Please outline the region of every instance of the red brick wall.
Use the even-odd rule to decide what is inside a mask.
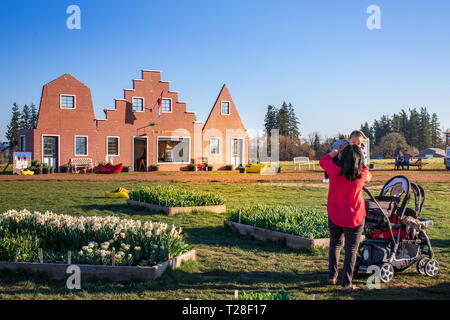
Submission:
[[[106,120],[95,120],[90,89],[85,85],[67,73],[43,87],[37,129],[27,133],[27,151],[32,151],[34,159],[42,161],[42,135],[59,135],[59,166],[68,163],[70,159],[75,157],[74,152],[74,135],[88,136],[88,155],[83,157],[92,158],[95,164],[99,162],[106,162],[107,145],[106,136],[119,136],[119,156],[114,157],[114,164],[121,163],[133,166],[133,136],[143,136],[148,138],[147,166],[157,163],[157,137],[190,137],[191,146],[190,161],[193,162],[197,157],[209,155],[209,138],[204,138],[202,143],[202,131],[209,133],[208,129],[216,128],[226,137],[226,130],[239,130],[232,135],[245,137],[244,154],[247,163],[248,138],[228,89],[224,86],[203,129],[201,124],[194,121],[195,115],[191,112],[186,112],[186,103],[179,101],[178,93],[170,90],[168,82],[161,81],[161,72],[142,70],[142,79],[133,80],[133,88],[124,90],[124,98],[115,100],[115,109],[106,110]],[[159,119],[157,101],[162,91],[164,98],[170,98],[172,102],[172,113],[163,113]],[[60,109],[60,94],[75,95],[75,109]],[[133,96],[144,98],[144,112],[132,112],[132,100]],[[230,101],[230,116],[220,116],[220,100]],[[160,170],[178,170],[187,164],[160,164]],[[217,159],[218,163],[224,164],[229,163],[229,153],[224,145],[222,158]],[[152,121],[156,126],[148,126]],[[206,155],[204,150],[208,151]]]

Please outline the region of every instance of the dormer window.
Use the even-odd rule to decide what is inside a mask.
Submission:
[[[222,101],[221,104],[221,114],[224,115],[229,115],[230,113],[230,102],[226,101]]]
[[[144,110],[144,98],[132,98],[132,108],[133,112],[143,112]]]
[[[60,108],[65,109],[75,109],[75,95],[60,95]]]

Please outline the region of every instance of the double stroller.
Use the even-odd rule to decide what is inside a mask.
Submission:
[[[360,245],[355,270],[367,270],[368,266],[377,265],[380,269],[379,277],[381,281],[386,283],[392,280],[395,272],[404,271],[416,262],[418,272],[431,277],[436,275],[439,271],[439,264],[434,258],[434,254],[425,228],[433,225],[433,221],[420,218],[426,196],[424,190],[421,186],[411,182],[404,176],[395,176],[386,183],[378,196],[373,196],[370,191],[364,188],[370,199],[366,199],[366,217],[364,229],[365,238]],[[414,203],[409,204],[412,197],[414,197]]]

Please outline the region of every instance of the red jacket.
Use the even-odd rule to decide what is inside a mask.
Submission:
[[[348,228],[354,228],[360,225],[366,216],[365,203],[362,193],[362,189],[365,183],[369,182],[372,176],[368,169],[369,168],[363,168],[361,174],[361,178],[355,181],[347,180],[344,175],[338,176],[341,172],[341,167],[333,163],[333,158],[327,153],[319,162],[321,167],[326,171],[329,176],[329,189],[327,206],[328,216],[333,223],[341,227]]]

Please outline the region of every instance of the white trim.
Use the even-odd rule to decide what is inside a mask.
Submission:
[[[148,157],[149,151],[148,146],[149,138],[146,136],[133,136],[132,139],[132,168],[134,172],[135,170],[135,165],[134,148],[134,142],[135,138],[145,138],[146,142],[146,166],[145,171],[148,172],[149,164],[149,155]]]
[[[111,157],[109,156],[116,157],[120,156],[120,136],[106,136],[106,157]],[[118,153],[117,155],[109,154],[108,151],[108,138],[118,138]]]
[[[170,100],[170,106],[171,110],[170,108],[171,111],[163,111],[162,106],[162,101],[161,102],[161,113],[172,113],[173,111],[173,103],[172,98],[164,98],[161,100],[166,100]]]
[[[157,149],[157,154],[156,152],[157,160],[157,164],[190,164],[191,154],[191,145],[192,139],[191,141],[191,136],[158,136],[156,137],[157,141],[156,143]],[[188,159],[190,159],[186,162],[159,162],[159,138],[164,138],[185,139],[189,139],[189,150]]]
[[[145,110],[145,98],[143,97],[133,97],[135,96],[131,97],[131,100],[132,112],[144,112]],[[133,110],[133,99],[142,99],[142,111],[136,110],[138,111]]]
[[[136,89],[122,89],[125,91],[134,91]]]
[[[221,100],[220,103],[221,115],[230,115],[231,113],[231,102],[226,100]],[[223,102],[227,102],[228,104],[228,109],[229,113],[227,114],[223,113],[222,110],[222,104]]]
[[[20,142],[19,148],[20,152],[26,152],[26,135],[20,135],[19,138],[19,144]],[[22,137],[24,137],[23,143],[23,147],[22,144]]]
[[[222,155],[221,150],[222,150],[221,141],[222,139],[219,137],[210,137],[209,140],[209,155],[212,156],[220,156]],[[212,154],[211,151],[211,139],[218,139],[219,141],[219,153],[217,154]]]
[[[233,155],[232,148],[232,140],[235,139],[242,140],[242,149],[241,160],[241,164],[244,165],[245,153],[245,138],[241,137],[232,136],[230,139],[230,164],[233,164],[232,159]]]
[[[59,105],[60,109],[71,110],[77,109],[76,108],[76,95],[72,94],[64,94],[64,93],[59,95]],[[74,107],[72,108],[66,107],[62,107],[61,104],[61,97],[64,96],[70,96],[74,97]]]
[[[57,137],[58,139],[58,154],[57,165],[57,169],[55,166],[56,171],[59,172],[60,162],[61,161],[60,156],[60,143],[61,143],[60,139],[60,135],[56,134],[41,134],[41,163],[45,162],[44,161],[43,142],[44,137]]]
[[[88,147],[88,143],[89,137],[86,135],[74,135],[74,156],[88,156],[89,154]],[[79,137],[85,137],[86,139],[86,154],[77,154],[76,149],[76,138]]]
[[[158,70],[153,70],[143,69],[140,71],[151,72],[158,72],[162,73],[162,71]]]

